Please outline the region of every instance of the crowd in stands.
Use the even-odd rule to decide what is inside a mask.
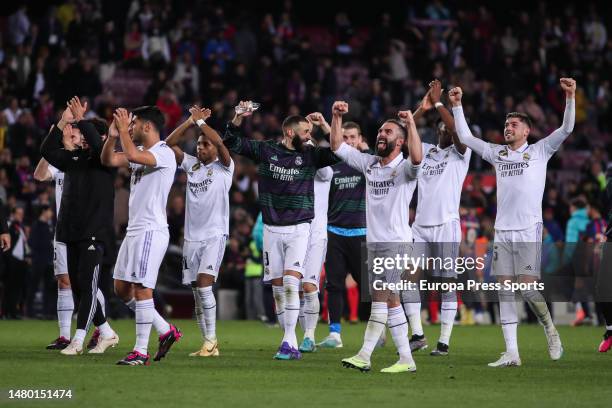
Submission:
[[[157,105],[166,115],[166,135],[186,118],[187,108],[196,103],[214,110],[209,123],[221,133],[239,100],[256,100],[262,106],[245,125],[247,136],[259,140],[279,138],[282,119],[289,114],[320,111],[329,119],[333,100],[347,100],[351,110],[345,119],[358,121],[371,144],[383,119],[395,117],[400,107],[416,109],[431,79],[439,78],[447,89],[458,85],[463,87],[465,112],[476,136],[500,144],[506,112],[526,111],[534,121],[531,142],[540,139],[559,126],[565,99],[557,81],[563,76],[577,79],[575,131],[550,162],[544,202],[545,241],[560,242],[589,235],[596,241],[601,219],[606,217],[605,172],[608,163],[612,121],[612,39],[608,39],[603,5],[540,1],[512,11],[486,3],[430,1],[406,3],[404,10],[369,15],[365,10],[342,10],[317,22],[305,17],[308,6],[289,0],[262,10],[262,4],[241,2],[240,7],[219,1],[134,0],[125,2],[64,0],[44,4],[17,1],[4,6],[0,22],[0,207],[9,217],[14,240],[1,265],[5,299],[8,285],[20,288],[18,313],[32,316],[37,292],[52,293],[52,245],[54,186],[33,180],[41,142],[73,94],[89,101],[89,115],[111,120],[115,106]],[[245,268],[250,255],[251,232],[258,214],[256,167],[238,156],[231,195],[230,239],[220,280],[221,287],[243,288]],[[492,239],[496,207],[494,173],[489,165],[473,155],[461,202],[462,225],[467,239]],[[185,209],[185,174],[178,171],[168,204],[171,245],[169,253],[180,253]],[[115,226],[118,240],[122,238],[128,217],[129,173],[120,171],[116,180]],[[435,143],[435,112],[419,120],[418,129],[423,140]],[[41,314],[52,316],[54,303],[43,296]],[[167,272],[179,281],[180,264],[168,263]],[[584,228],[576,234],[574,218],[585,218]],[[9,275],[9,265],[19,265],[20,277]],[[195,139],[183,148],[195,150]],[[322,134],[314,134],[320,143],[326,143]]]

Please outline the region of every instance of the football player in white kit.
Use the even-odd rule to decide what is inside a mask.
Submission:
[[[499,292],[500,319],[507,349],[498,360],[488,365],[492,367],[520,366],[521,362],[518,350],[517,336],[518,316],[515,299],[515,293],[504,285],[504,281],[516,281],[526,287],[521,294],[543,326],[547,339],[550,358],[554,360],[560,359],[563,352],[561,341],[543,297],[536,287],[541,269],[542,217],[542,200],[545,186],[547,162],[571,133],[575,123],[575,101],[576,81],[571,78],[560,78],[560,84],[566,96],[566,104],[562,126],[548,136],[531,145],[526,142],[530,132],[531,120],[526,114],[513,112],[507,115],[504,132],[505,145],[488,143],[473,136],[467,124],[461,104],[462,88],[454,88],[449,91],[457,132],[461,141],[494,166],[496,172],[497,194],[497,209],[492,270],[503,287]]]
[[[59,336],[45,348],[52,350],[61,350],[65,348],[70,344],[71,336],[71,328],[72,318],[74,311],[74,303],[68,271],[66,245],[54,239],[54,276],[58,284],[57,311],[59,331]],[[58,216],[60,208],[63,189],[64,173],[50,164],[43,158],[41,158],[34,172],[34,179],[40,182],[55,181],[55,192],[56,216]],[[72,150],[77,148],[76,145],[80,136],[79,132],[73,132],[72,126],[66,126],[63,131],[63,137],[62,142],[66,150]],[[97,327],[87,347],[90,350],[96,346],[94,339],[98,339],[99,331]],[[104,312],[105,299],[100,289],[97,289],[97,299],[100,303]]]
[[[219,134],[204,122],[212,112],[208,109],[204,109],[194,106],[189,111],[192,115],[168,137],[166,142],[174,151],[177,163],[187,174],[186,203],[183,256],[183,284],[191,285],[195,303],[195,314],[204,341],[201,349],[189,355],[203,357],[220,356],[216,334],[216,302],[213,289],[224,254],[229,231],[229,191],[232,185],[234,163]],[[196,124],[201,131],[197,141],[196,157],[185,153],[177,145],[187,129]]]
[[[312,352],[316,351],[315,333],[320,311],[319,288],[321,273],[327,250],[327,216],[330,181],[334,173],[330,166],[317,170],[314,180],[314,207],[315,215],[311,225],[311,229],[307,252],[307,257],[304,267],[305,271],[302,280],[302,290],[300,294],[300,312],[299,321],[304,333],[303,340],[298,348],[300,352]],[[331,128],[321,113],[315,112],[305,116],[311,127],[319,126],[324,134],[329,135]]]
[[[441,83],[437,80],[430,82],[430,88],[414,117],[418,118],[426,111],[433,108],[440,114],[442,120],[437,127],[438,142],[437,146],[423,142],[423,160],[418,183],[418,201],[415,220],[412,227],[415,244],[415,256],[430,257],[455,260],[459,254],[459,245],[461,241],[461,230],[459,212],[461,191],[468,169],[472,151],[460,142],[454,128],[453,116],[440,101],[442,92]],[[409,341],[413,352],[427,347],[421,321],[421,303],[418,289],[402,291],[402,301],[413,335]],[[439,340],[431,355],[438,356],[448,354],[449,343],[457,308],[457,296],[455,291],[440,292],[441,302],[441,331]],[[433,268],[429,272],[434,278],[443,281],[455,280],[457,276],[455,269]]]
[[[399,360],[391,366],[380,370],[385,373],[414,372],[416,368],[409,345],[407,321],[400,302],[398,285],[406,268],[402,265],[393,263],[391,267],[384,267],[381,272],[374,268],[381,259],[386,266],[389,260],[411,256],[413,239],[409,221],[409,205],[416,187],[422,156],[422,146],[411,111],[402,111],[397,114],[401,121],[393,119],[385,121],[379,129],[376,144],[376,156],[367,153],[363,153],[343,142],[342,115],[348,112],[348,104],[337,100],[332,107],[333,112],[331,138],[331,145],[335,154],[350,166],[361,171],[366,177],[366,210],[369,286],[372,299],[371,313],[365,332],[363,345],[357,355],[341,360],[344,367],[368,371],[372,368],[370,362],[372,353],[387,324],[399,354]],[[403,147],[408,147],[409,159],[404,158]]]
[[[153,294],[159,270],[168,246],[169,238],[166,210],[167,200],[177,167],[173,151],[165,142],[160,140],[160,132],[163,128],[164,118],[160,110],[152,105],[134,109],[130,115],[124,108],[117,109],[114,114],[114,120],[102,153],[103,164],[114,167],[125,167],[131,169],[131,183],[129,203],[129,218],[126,235],[119,250],[113,276],[117,295],[135,312],[136,330],[136,343],[134,349],[123,359],[117,362],[118,365],[148,365],[150,356],[147,351],[151,326],[154,325],[159,334],[159,349],[154,358],[157,362],[166,355],[173,343],[179,340],[181,336],[180,331],[161,317],[154,307]],[[121,143],[122,152],[114,152],[117,132]],[[136,147],[135,142],[143,146]]]

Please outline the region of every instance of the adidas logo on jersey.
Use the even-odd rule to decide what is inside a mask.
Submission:
[[[269,158],[271,159],[269,160],[278,161],[278,159],[277,155],[274,155]]]
[[[299,267],[300,265],[299,261],[297,261],[292,265],[295,266]]]
[[[531,265],[527,265],[525,268],[525,270],[527,270],[531,271],[532,269]]]
[[[95,251],[95,247],[93,244],[89,246],[88,249],[90,251]]]
[[[211,265],[207,265],[209,266],[205,269],[209,270],[213,270],[213,266]]]

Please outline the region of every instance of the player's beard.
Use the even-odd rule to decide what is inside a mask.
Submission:
[[[304,143],[299,136],[300,135],[294,135],[292,142],[294,149],[299,152],[303,152],[304,148]]]
[[[394,149],[395,147],[395,142],[391,143],[387,140],[386,142],[386,146],[385,148],[381,150],[378,146],[378,141],[377,144],[377,148],[376,146],[377,151],[377,155],[380,157],[388,157]]]

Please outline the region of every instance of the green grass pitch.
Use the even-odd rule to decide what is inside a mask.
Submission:
[[[221,354],[220,358],[190,358],[187,353],[197,350],[201,345],[199,332],[194,321],[175,321],[185,335],[162,362],[154,362],[148,367],[120,367],[113,364],[130,350],[134,342],[134,325],[132,319],[111,322],[121,339],[119,346],[100,356],[65,357],[44,348],[57,334],[57,323],[44,321],[0,321],[0,406],[27,406],[148,407],[157,406],[176,407],[189,406],[212,407],[344,407],[370,406],[423,407],[493,406],[500,407],[609,407],[612,400],[612,353],[597,353],[596,349],[603,329],[590,327],[560,327],[565,350],[562,360],[554,362],[549,359],[544,335],[540,326],[519,326],[519,343],[523,364],[521,368],[489,369],[486,364],[496,359],[504,346],[499,326],[455,327],[451,344],[451,356],[434,358],[423,352],[415,354],[418,371],[412,374],[388,375],[377,372],[397,359],[390,337],[386,347],[375,351],[372,361],[373,369],[369,374],[342,368],[339,360],[357,353],[364,331],[364,324],[343,326],[344,349],[319,351],[304,356],[302,361],[274,361],[272,357],[281,338],[279,329],[268,328],[257,322],[220,322],[217,329]],[[7,390],[15,388],[47,389],[69,388],[73,390],[73,401],[9,401],[6,397]],[[432,346],[437,338],[439,325],[424,328]],[[321,324],[317,330],[319,338],[327,334],[327,327]],[[150,350],[154,353],[158,346],[152,334]]]

